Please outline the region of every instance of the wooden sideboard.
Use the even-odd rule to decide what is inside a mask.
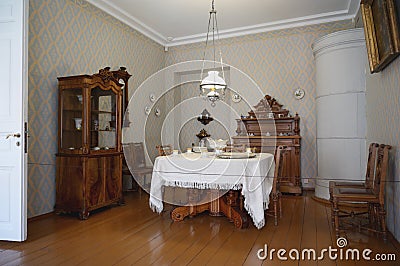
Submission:
[[[248,116],[243,116],[237,120],[237,136],[232,137],[233,144],[243,144],[249,147],[254,148],[256,152],[266,152],[275,154],[276,147],[282,145],[287,146],[289,151],[283,159],[283,169],[282,176],[279,177],[280,183],[280,192],[287,193],[299,195],[302,193],[302,188],[300,176],[301,174],[301,163],[300,159],[301,141],[299,122],[300,124],[300,118],[297,113],[293,116],[290,115],[288,110],[282,108],[282,105],[278,103],[275,99],[267,95],[250,111]]]

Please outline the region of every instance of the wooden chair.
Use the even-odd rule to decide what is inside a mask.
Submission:
[[[278,146],[276,150],[275,157],[275,169],[274,173],[272,189],[270,195],[270,204],[271,206],[271,203],[273,208],[266,211],[266,215],[269,216],[274,217],[274,225],[277,226],[278,224],[278,213],[280,218],[282,217],[282,213],[281,194],[279,190],[279,177],[282,176],[283,168],[283,161],[285,157],[285,153],[288,151],[286,146]]]
[[[158,155],[161,156],[167,156],[172,154],[173,153],[173,149],[172,145],[168,144],[169,145],[160,145],[156,146],[156,147],[158,151]]]
[[[123,167],[122,175],[130,175],[132,179],[132,191],[134,182],[141,183],[136,181],[134,177],[138,177],[140,181],[143,181],[143,186],[147,185],[146,184],[146,175],[152,174],[153,168],[146,165],[144,153],[144,147],[142,142],[138,143],[131,143],[123,144],[124,153],[125,159],[127,163],[127,167]],[[142,191],[140,187],[139,191],[140,197]]]
[[[371,182],[371,187],[337,187],[333,188],[332,194],[334,222],[336,237],[339,237],[341,232],[345,230],[345,225],[356,226],[361,230],[362,229],[382,234],[385,241],[387,237],[385,216],[387,215],[384,207],[386,178],[388,163],[389,150],[391,146],[382,144],[378,147],[374,179]],[[366,204],[368,208],[368,212],[355,210],[351,206],[355,204]],[[363,219],[355,219],[364,214],[367,214],[367,223],[363,223]],[[345,220],[346,217],[351,219]]]
[[[329,189],[331,206],[333,203],[333,199],[332,194],[334,189],[339,187],[342,188],[365,188],[367,189],[372,187],[373,182],[375,175],[376,157],[379,145],[379,144],[375,143],[371,143],[369,146],[369,150],[368,157],[365,181],[361,181],[355,182],[357,181],[330,181],[329,184]],[[334,219],[333,208],[331,208],[331,216],[332,224],[334,224]]]

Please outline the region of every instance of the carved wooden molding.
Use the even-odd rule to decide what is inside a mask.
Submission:
[[[254,109],[249,112],[248,111],[249,115],[254,117],[256,116],[260,118],[267,117],[269,113],[273,113],[275,118],[280,114],[281,114],[286,117],[289,113],[289,110],[283,108],[282,109],[283,105],[279,103],[276,99],[271,96],[267,94],[260,100],[258,104],[254,106]]]
[[[101,78],[105,83],[111,81],[109,80],[113,80],[116,84],[119,84],[118,80],[116,80],[115,76],[114,78],[114,74],[110,71],[110,67],[105,67],[104,69],[100,69],[99,72],[99,73],[93,75],[93,76],[97,76]]]

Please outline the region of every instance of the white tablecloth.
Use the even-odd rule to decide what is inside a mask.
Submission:
[[[187,188],[208,189],[235,190],[242,189],[242,193],[244,197],[244,206],[250,215],[255,226],[259,229],[265,225],[265,221],[264,210],[268,208],[269,200],[269,195],[272,189],[273,175],[275,166],[272,154],[266,153],[257,154],[256,158],[236,159],[223,159],[217,158],[211,153],[204,155],[195,153],[189,154],[183,154],[157,157],[154,164],[150,192],[150,207],[156,212],[160,213],[163,209],[163,186],[169,186]]]

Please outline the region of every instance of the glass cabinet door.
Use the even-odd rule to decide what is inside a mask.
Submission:
[[[83,122],[83,98],[82,89],[78,88],[74,89],[64,89],[61,94],[61,126],[61,149],[66,149],[71,151],[80,150],[82,147],[83,140],[82,136]]]
[[[90,135],[89,139],[91,151],[115,149],[116,148],[117,134],[116,126],[117,108],[117,98],[115,93],[111,90],[103,90],[98,87],[91,90],[90,109]]]

